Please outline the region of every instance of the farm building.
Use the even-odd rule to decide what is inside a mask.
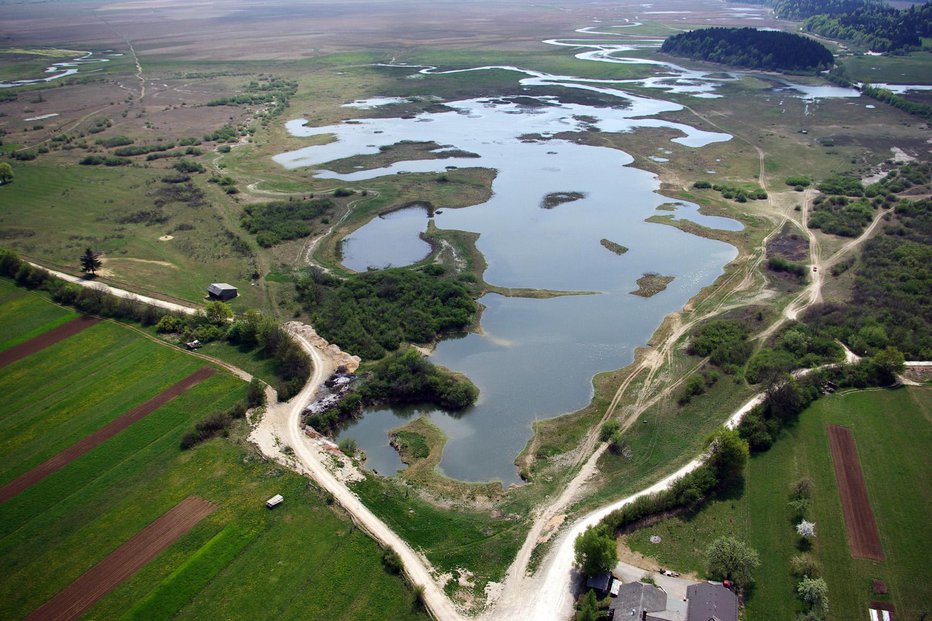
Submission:
[[[282,495],[277,494],[266,501],[266,506],[271,509],[282,503],[284,499]]]
[[[237,297],[238,291],[236,287],[226,283],[213,283],[208,286],[208,297],[213,300],[226,301]]]
[[[661,589],[655,586],[639,582],[633,582],[622,585],[615,599],[613,599],[609,607],[610,617],[613,621],[627,620],[638,621],[644,621],[665,620],[665,616],[654,615],[649,613],[661,613],[667,609],[667,594]]]
[[[687,621],[707,621],[714,618],[723,621],[738,621],[738,599],[734,592],[717,583],[699,583],[690,585],[687,589],[688,610]]]

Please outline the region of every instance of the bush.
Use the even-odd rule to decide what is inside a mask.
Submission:
[[[818,562],[812,554],[808,553],[802,553],[796,555],[791,558],[790,563],[791,571],[793,575],[799,578],[807,577],[812,578],[818,578],[822,574]]]
[[[358,449],[358,445],[355,439],[348,437],[346,437],[339,442],[339,448],[346,456],[353,457],[357,453]]]
[[[397,553],[390,549],[384,549],[382,556],[382,562],[383,566],[388,573],[395,575],[399,575],[402,571],[403,568],[400,556]]]
[[[703,357],[708,356],[713,364],[726,370],[733,371],[747,360],[752,350],[752,345],[748,341],[748,327],[740,321],[732,320],[713,320],[699,326],[694,332],[689,345],[689,353]]]
[[[254,408],[264,406],[266,403],[266,397],[264,384],[257,378],[254,378],[250,381],[247,392],[246,399],[249,408]]]
[[[184,174],[195,173],[201,173],[205,172],[204,166],[197,162],[186,159],[181,159],[172,166],[177,171]]]
[[[240,225],[247,231],[257,236],[257,243],[264,247],[271,247],[283,241],[305,237],[313,232],[309,222],[329,212],[335,205],[330,199],[305,199],[301,200],[275,201],[267,203],[245,206]]]

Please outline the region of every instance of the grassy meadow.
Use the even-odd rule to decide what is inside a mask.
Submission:
[[[401,579],[384,571],[379,547],[333,509],[311,483],[262,458],[245,439],[249,425],[239,420],[226,437],[213,439],[185,452],[179,449],[180,438],[207,414],[229,407],[245,395],[246,384],[221,371],[0,506],[0,618],[20,618],[41,604],[159,516],[192,493],[216,504],[220,508],[100,601],[85,618],[129,619],[216,618],[427,619],[416,607],[414,595]],[[0,481],[7,481],[203,365],[203,361],[151,341],[109,320],[0,370],[0,379],[6,399],[0,422],[4,427]],[[5,312],[13,304],[47,305],[64,317],[69,313],[4,281],[0,285],[0,334],[7,335],[23,322],[21,314]],[[264,508],[264,500],[280,492],[287,501],[273,512]]]
[[[926,387],[854,392],[822,398],[802,414],[798,423],[767,452],[750,459],[743,486],[713,500],[695,514],[673,518],[630,534],[626,541],[632,549],[657,559],[664,566],[703,575],[705,547],[714,539],[727,533],[747,542],[759,552],[761,564],[755,575],[755,584],[747,601],[747,619],[793,619],[796,609],[786,603],[794,601],[795,580],[790,573],[790,558],[799,552],[792,513],[787,505],[793,484],[802,477],[810,477],[815,484],[810,520],[817,524],[817,534],[812,551],[820,563],[829,588],[830,619],[844,620],[865,617],[869,600],[891,601],[896,607],[898,618],[918,618],[932,597],[929,580],[927,552],[932,546],[932,539],[924,525],[932,521],[932,496],[926,483],[932,471],[927,449],[931,440],[932,390]],[[880,563],[851,557],[826,432],[827,424],[843,425],[853,429],[872,507],[878,524],[886,560]],[[872,595],[871,580],[882,579],[890,590],[887,596]],[[656,534],[662,537],[661,544],[650,544],[649,536]]]

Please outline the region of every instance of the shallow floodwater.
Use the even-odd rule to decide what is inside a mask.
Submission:
[[[364,119],[326,127],[308,127],[302,118],[286,124],[294,136],[333,135],[334,141],[278,155],[273,159],[289,168],[316,166],[318,177],[357,182],[390,174],[445,171],[450,167],[484,167],[498,170],[489,202],[464,209],[443,208],[433,219],[438,228],[479,232],[477,246],[487,259],[486,281],[499,286],[597,292],[593,294],[540,299],[508,298],[494,294],[484,295],[481,332],[440,342],[430,359],[469,376],[481,390],[478,404],[456,415],[433,409],[371,411],[339,437],[354,437],[368,455],[367,465],[382,474],[393,474],[403,467],[385,433],[418,415],[427,415],[448,437],[440,468],[451,477],[469,481],[499,480],[508,485],[519,481],[513,461],[532,435],[532,422],[579,409],[591,399],[593,375],[630,364],[635,347],[644,344],[666,315],[679,309],[703,287],[712,284],[738,252],[728,244],[688,234],[668,225],[644,221],[652,215],[668,215],[714,228],[741,230],[737,220],[699,214],[696,204],[681,202],[672,212],[656,208],[671,201],[659,194],[659,180],[654,174],[631,167],[632,157],[615,149],[582,145],[552,137],[559,132],[593,129],[618,133],[644,127],[670,127],[679,133],[672,141],[693,148],[732,137],[651,117],[661,112],[680,109],[679,104],[633,95],[603,83],[509,68],[524,75],[520,81],[524,86],[547,85],[598,91],[618,98],[619,106],[598,108],[563,102],[554,97],[539,97],[534,105],[525,105],[533,91],[523,93],[522,103],[502,98],[445,102],[448,110],[403,118]],[[415,211],[377,219],[350,235],[344,251],[344,264],[354,269],[420,260],[423,250],[419,237],[427,218]],[[379,147],[404,140],[429,141],[474,153],[478,158],[402,161],[379,169],[340,174],[326,170],[326,162],[353,155],[379,152]],[[635,297],[636,280],[648,271],[675,277],[666,290],[650,298]],[[580,192],[585,198],[548,209],[540,207],[547,193]],[[603,238],[630,248],[621,257],[600,245]]]
[[[41,78],[6,81],[0,81],[0,88],[9,88],[31,84],[49,82],[72,75],[77,74],[83,65],[95,63],[108,62],[110,58],[95,58],[92,52],[89,52],[84,55],[68,61],[52,63],[45,70],[46,76]],[[122,54],[111,54],[111,56],[122,56]]]

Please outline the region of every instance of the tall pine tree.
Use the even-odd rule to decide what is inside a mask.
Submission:
[[[100,261],[98,253],[93,252],[90,248],[87,248],[82,256],[80,260],[81,264],[81,271],[95,276],[97,270],[102,266],[102,262]]]

